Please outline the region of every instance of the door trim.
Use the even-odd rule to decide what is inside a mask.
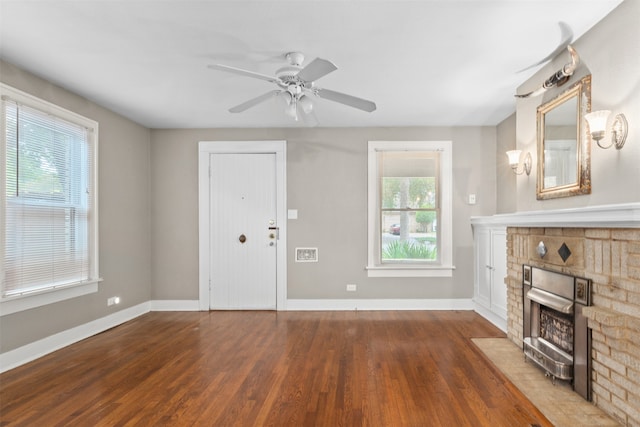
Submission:
[[[277,223],[279,228],[279,239],[277,247],[276,278],[276,309],[280,311],[286,310],[287,292],[287,249],[286,170],[286,140],[272,141],[200,141],[198,147],[199,214],[199,310],[204,311],[210,310],[210,291],[209,286],[211,274],[209,262],[210,242],[210,211],[209,207],[210,175],[209,167],[211,154],[275,154],[276,160]]]

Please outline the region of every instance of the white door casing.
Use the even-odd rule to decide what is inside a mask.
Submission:
[[[286,309],[286,141],[206,141],[199,143],[199,305],[201,310],[218,309]],[[244,243],[240,242],[240,235],[244,235]],[[269,237],[277,232],[277,238]]]

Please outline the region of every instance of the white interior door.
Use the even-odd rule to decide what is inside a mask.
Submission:
[[[276,309],[277,287],[277,248],[278,242],[277,215],[276,154],[272,153],[218,153],[210,155],[210,247],[209,258],[211,279],[210,286],[210,309]]]

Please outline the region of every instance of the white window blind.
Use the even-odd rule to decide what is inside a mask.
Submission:
[[[2,298],[25,295],[97,281],[95,193],[95,131],[84,124],[67,118],[69,112],[60,109],[64,114],[56,114],[55,108],[43,102],[42,110],[3,96],[4,159],[4,190],[3,257]]]

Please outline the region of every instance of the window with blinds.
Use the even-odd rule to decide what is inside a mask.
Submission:
[[[2,98],[2,148],[4,161],[2,177],[3,185],[2,207],[4,211],[2,229],[2,299],[21,296],[98,281],[97,259],[96,168],[95,164],[97,123],[45,102],[17,92],[7,95],[5,89]]]

